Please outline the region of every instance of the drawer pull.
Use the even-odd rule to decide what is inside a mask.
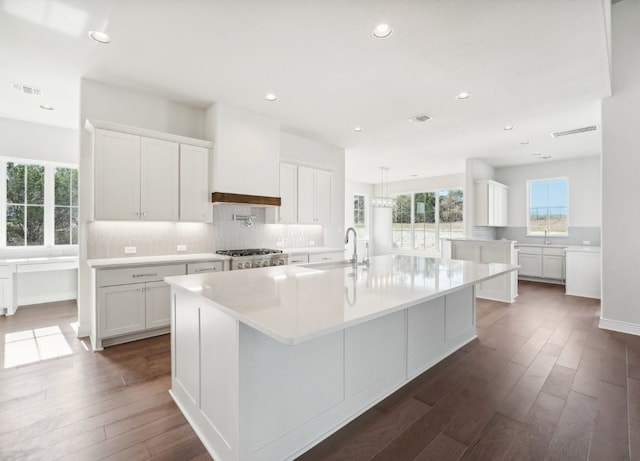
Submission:
[[[156,273],[148,273],[144,274],[144,273],[142,274],[133,274],[133,278],[146,277],[153,277],[153,276],[157,277],[159,275]]]
[[[330,260],[333,258],[329,257],[322,257],[322,260]]]
[[[195,270],[196,273],[205,272],[209,272],[214,271],[217,269],[214,267],[210,267],[212,268],[199,268]]]

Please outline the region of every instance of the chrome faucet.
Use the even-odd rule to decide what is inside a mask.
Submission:
[[[548,237],[548,232],[550,231],[546,230],[545,231],[545,239],[544,243],[545,245],[549,245],[551,243]]]
[[[345,245],[349,243],[349,232],[353,232],[353,255],[351,260],[352,264],[357,265],[358,262],[357,257],[357,235],[356,230],[352,227],[351,227],[347,229],[345,236],[345,242],[344,240]]]

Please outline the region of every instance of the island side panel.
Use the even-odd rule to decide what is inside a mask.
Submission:
[[[201,297],[180,289],[172,289],[172,300],[171,338],[172,346],[172,387],[170,393],[187,420],[214,459],[223,461],[230,460],[239,460],[238,419],[239,410],[238,393],[238,321],[222,312]]]

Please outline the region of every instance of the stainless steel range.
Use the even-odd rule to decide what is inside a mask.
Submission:
[[[232,270],[255,268],[273,266],[284,265],[288,264],[288,255],[279,250],[269,249],[243,249],[241,250],[226,250],[216,251],[217,254],[231,256],[231,261],[230,266]]]

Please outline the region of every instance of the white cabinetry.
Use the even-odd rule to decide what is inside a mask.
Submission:
[[[475,182],[475,226],[494,226],[499,227],[508,225],[508,186],[502,184],[491,180],[480,180]]]
[[[587,297],[600,299],[601,295],[601,253],[599,248],[575,248],[569,247],[566,251],[566,294],[569,295]]]
[[[194,274],[212,272],[218,272],[224,270],[224,261],[210,261],[212,262],[207,262],[191,263],[187,264],[187,274]]]
[[[170,290],[168,285],[162,281],[164,277],[187,274],[185,264],[175,264],[171,265],[148,266],[129,268],[97,269],[97,309],[93,337],[94,349],[99,350],[104,346],[166,333],[170,322]]]
[[[4,312],[11,313],[12,308],[13,304],[12,274],[7,266],[0,266],[0,315]]]
[[[565,277],[565,247],[553,247],[541,245],[520,245],[519,250],[518,263],[521,267],[518,272],[518,277],[523,278],[543,279],[550,281],[563,281]]]
[[[179,145],[171,142],[104,130],[95,130],[95,219],[102,220],[112,219],[117,220],[160,220],[169,221],[178,219],[179,171]]]
[[[280,187],[281,205],[278,211],[279,218],[277,222],[284,224],[298,223],[298,168],[296,165],[280,163]]]
[[[298,223],[321,224],[331,222],[332,173],[326,171],[308,167],[298,166]]]
[[[321,262],[336,261],[340,261],[345,259],[344,252],[333,252],[331,253],[309,254],[308,262],[311,263]]]
[[[180,144],[180,221],[209,222],[212,220],[212,208],[209,191],[208,182],[208,164],[209,150],[202,147]]]
[[[288,264],[292,265],[305,264],[309,263],[309,254],[296,254],[292,255],[289,255],[288,260]]]
[[[461,260],[471,261],[486,264],[491,263],[516,264],[515,241],[489,240],[446,240],[443,245],[442,253],[444,257]],[[512,303],[518,295],[517,288],[517,275],[514,271],[507,274],[479,283],[476,290],[476,295],[481,298]]]

